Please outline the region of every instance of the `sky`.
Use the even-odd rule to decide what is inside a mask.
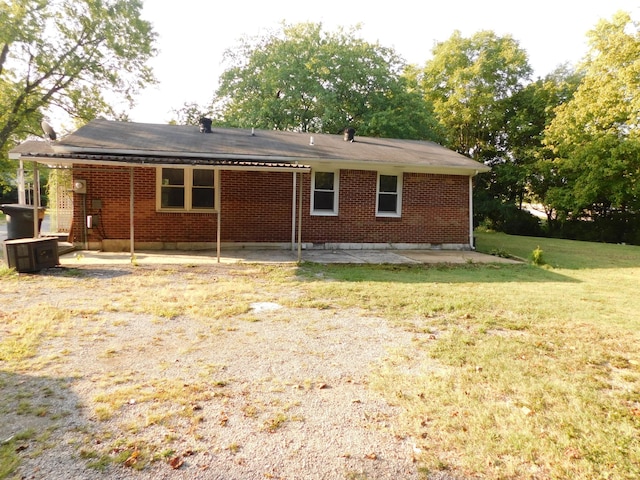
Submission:
[[[324,29],[332,31],[339,27],[361,26],[359,34],[364,40],[392,48],[408,62],[422,66],[431,56],[431,51],[435,43],[445,41],[458,29],[466,38],[481,30],[492,30],[498,35],[511,35],[527,53],[536,78],[545,76],[562,63],[577,64],[587,52],[587,33],[602,19],[609,19],[619,10],[629,12],[634,20],[640,20],[640,0],[438,0],[376,2],[357,0],[324,0],[320,2],[247,0],[144,0],[143,18],[151,22],[158,36],[157,45],[159,53],[150,63],[160,84],[148,88],[137,97],[136,107],[128,113],[134,122],[165,123],[175,117],[172,110],[181,108],[186,101],[205,105],[211,100],[224,67],[222,63],[224,51],[238,44],[238,40],[245,36],[253,37],[281,27],[282,22],[289,24],[304,22],[322,23]]]

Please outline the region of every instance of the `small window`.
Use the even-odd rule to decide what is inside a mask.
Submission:
[[[168,208],[185,209],[185,172],[183,169],[169,168],[162,168],[162,175],[161,198],[161,208]]]
[[[317,215],[338,215],[338,174],[335,172],[322,172],[318,171],[313,173],[312,180],[312,196],[311,213]]]
[[[376,211],[378,216],[400,216],[401,212],[401,201],[402,181],[400,176],[392,175],[379,174],[378,179],[378,183],[377,206]]]
[[[192,209],[214,209],[214,170],[199,170],[193,170],[192,202]]]
[[[158,168],[158,206],[160,210],[183,211],[199,210],[204,211],[214,211],[215,205],[215,174],[214,170],[186,168]]]

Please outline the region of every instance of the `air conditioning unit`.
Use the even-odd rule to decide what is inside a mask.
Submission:
[[[9,268],[14,268],[19,272],[37,272],[45,268],[55,267],[59,264],[58,247],[58,242],[56,237],[44,237],[42,238],[28,238],[8,240],[4,241],[4,254],[5,260]]]

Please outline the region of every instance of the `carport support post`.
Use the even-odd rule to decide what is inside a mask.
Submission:
[[[469,178],[469,235],[470,249],[475,250],[474,242],[473,223],[473,176],[470,175]]]
[[[135,255],[134,246],[135,242],[134,237],[134,167],[130,167],[130,252],[131,260],[133,261]]]
[[[220,263],[221,255],[221,197],[222,199],[221,190],[221,177],[222,173],[219,169],[216,175],[214,170],[214,182],[216,178],[217,180],[214,191],[214,204],[217,208],[217,220],[216,241],[217,263]]]
[[[303,192],[302,171],[300,174],[299,185],[298,220],[298,257],[297,261],[300,262],[301,260],[301,246],[302,214],[302,208]]]
[[[18,203],[21,205],[26,205],[25,183],[24,168],[24,161],[21,159],[19,162],[19,168],[17,173],[18,195]]]
[[[292,219],[291,242],[291,251],[293,252],[295,247],[296,239],[296,215],[297,209],[296,211],[297,183],[297,172],[293,172],[293,184],[292,188],[293,192],[292,197]]]

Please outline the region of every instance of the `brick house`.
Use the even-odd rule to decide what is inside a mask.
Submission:
[[[49,142],[27,142],[12,150],[10,158],[73,169],[73,221],[69,241],[96,249],[116,251],[139,249],[218,249],[233,246],[299,248],[431,248],[470,249],[473,245],[472,216],[472,179],[476,174],[488,171],[488,167],[432,142],[356,137],[351,129],[343,135],[313,134],[276,131],[211,128],[207,123],[198,127],[94,120],[65,138]]]

